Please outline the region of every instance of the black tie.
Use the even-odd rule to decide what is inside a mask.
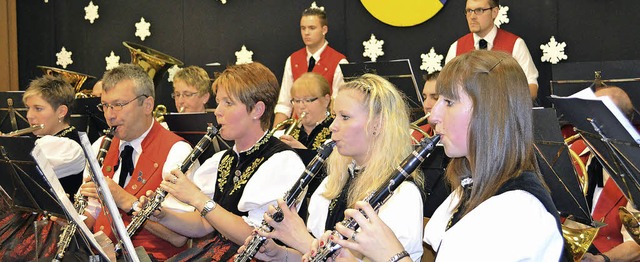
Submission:
[[[134,169],[133,161],[132,157],[133,151],[133,147],[129,145],[126,145],[124,149],[120,154],[122,165],[120,172],[119,181],[119,185],[123,188],[125,187],[125,183],[127,178],[131,175]]]
[[[487,48],[487,41],[483,39],[480,39],[479,42],[479,49],[484,50],[488,49]]]
[[[311,72],[313,69],[315,65],[316,60],[315,60],[313,56],[309,59],[308,70],[308,72]]]

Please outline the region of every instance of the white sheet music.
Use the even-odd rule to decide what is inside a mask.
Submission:
[[[95,248],[105,259],[107,255],[93,236],[93,234],[83,221],[84,221],[76,211],[73,205],[67,196],[54,171],[52,166],[45,156],[41,148],[37,143],[31,153],[31,154],[38,165],[48,183],[53,190],[56,197],[63,206],[69,216],[69,220],[77,225],[84,235],[89,241],[93,248]]]

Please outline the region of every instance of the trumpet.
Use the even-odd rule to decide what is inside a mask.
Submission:
[[[410,123],[410,128],[415,131],[419,133],[424,137],[432,137],[429,134],[420,128],[419,124],[427,120],[430,116],[430,111],[423,116],[417,120],[413,122]],[[413,136],[412,139],[414,143],[415,144],[419,143]]]
[[[157,122],[165,122],[164,120],[164,116],[166,115],[168,111],[166,106],[161,104],[158,104],[153,111],[153,115]]]
[[[12,137],[19,136],[33,132],[44,128],[44,124],[40,124],[38,125],[34,125],[23,129],[17,130],[4,134],[5,133],[0,133],[0,137]]]
[[[275,132],[284,126],[289,125],[285,131],[283,135],[291,135],[294,129],[299,128],[302,124],[301,120],[305,117],[307,113],[303,111],[298,119],[292,118],[286,120],[282,122],[277,124],[269,133],[270,136],[273,136]]]

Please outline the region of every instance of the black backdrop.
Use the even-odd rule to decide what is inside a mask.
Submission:
[[[253,52],[253,60],[262,62],[281,78],[285,60],[290,53],[302,47],[299,30],[300,12],[311,5],[312,0],[271,0],[265,1],[229,0],[224,4],[217,0],[141,0],[135,1],[113,0],[93,0],[94,4],[99,6],[99,18],[92,24],[84,18],[88,0],[63,1],[59,0],[21,0],[17,1],[19,67],[20,89],[25,89],[29,81],[42,74],[35,65],[56,66],[56,54],[63,46],[72,53],[73,63],[66,69],[100,77],[106,68],[105,58],[112,51],[119,56],[121,63],[130,62],[130,54],[120,42],[129,41],[145,45],[178,58],[188,65],[203,66],[211,62],[219,62],[224,65],[236,63],[235,53],[244,45]],[[500,3],[509,7],[508,15],[510,22],[501,27],[521,36],[527,44],[539,71],[540,103],[548,107],[549,80],[553,78],[551,64],[540,62],[542,44],[546,44],[553,35],[557,41],[567,43],[568,60],[559,63],[622,60],[640,60],[640,53],[636,47],[640,40],[637,29],[640,24],[640,0],[538,0],[534,1],[504,0]],[[368,40],[372,33],[384,41],[384,55],[377,60],[410,58],[415,71],[420,73],[421,55],[434,47],[437,53],[445,55],[450,44],[468,31],[463,11],[465,0],[449,0],[438,14],[426,22],[416,26],[403,28],[386,25],[369,14],[358,0],[317,0],[317,5],[325,7],[329,17],[329,33],[327,39],[333,47],[345,54],[350,62],[369,61],[362,54],[364,50],[362,42]],[[151,35],[142,41],[135,36],[135,25],[142,17],[151,24]],[[164,81],[162,90],[170,90],[171,83]],[[161,99],[172,110],[174,103]],[[213,76],[214,67],[206,70]]]

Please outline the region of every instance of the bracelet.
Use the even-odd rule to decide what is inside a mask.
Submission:
[[[403,251],[396,254],[389,259],[388,262],[396,262],[405,257],[408,257],[409,255],[409,253],[405,250],[403,250]]]
[[[603,257],[605,262],[611,262],[610,258],[606,255],[602,253],[600,253],[596,254]]]

